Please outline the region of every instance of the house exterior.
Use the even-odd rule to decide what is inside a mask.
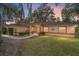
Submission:
[[[10,36],[9,29],[12,29],[13,34],[11,35],[19,35],[20,32],[25,32],[29,30],[29,26],[24,24],[20,25],[21,24],[12,24],[8,25],[5,25],[2,27],[6,28],[8,36],[9,34]]]
[[[73,23],[33,23],[29,24],[19,24],[7,25],[3,26],[8,29],[7,30],[10,28],[13,28],[13,35],[20,35],[17,33],[22,32],[29,32],[31,36],[32,33],[37,33],[39,36],[39,33],[44,32],[45,32],[46,35],[53,35],[60,36],[71,37],[75,37],[75,28],[79,26],[78,25]],[[9,34],[9,33],[8,32],[8,34]]]
[[[75,37],[75,29],[77,26],[77,24],[72,24],[74,23],[70,24],[72,23],[51,23],[53,24],[50,23],[46,24],[48,23],[44,24],[45,23],[41,24],[34,24],[30,26],[30,32],[33,32],[34,31],[39,34],[41,32],[45,32],[46,35],[51,35],[62,36],[71,37]]]

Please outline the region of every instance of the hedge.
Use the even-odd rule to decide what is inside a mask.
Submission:
[[[2,34],[7,34],[7,29],[6,28],[2,28]]]
[[[20,36],[29,35],[29,32],[20,32],[19,34]]]
[[[45,35],[45,32],[40,32],[39,35]]]

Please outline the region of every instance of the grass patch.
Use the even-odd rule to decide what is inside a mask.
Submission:
[[[22,55],[33,56],[66,56],[77,55],[75,56],[79,55],[79,40],[75,38],[69,38],[63,37],[49,36],[40,36],[40,37],[28,39],[27,40],[23,40],[21,46],[22,44],[22,50],[19,52],[22,54],[19,54],[17,51],[17,55]]]

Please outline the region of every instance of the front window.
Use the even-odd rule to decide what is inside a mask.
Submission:
[[[59,32],[62,33],[66,33],[66,27],[59,27]]]
[[[48,32],[48,27],[44,27],[44,32]]]

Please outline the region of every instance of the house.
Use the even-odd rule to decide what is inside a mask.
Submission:
[[[17,24],[7,25],[3,26],[8,29],[6,30],[13,28],[13,35],[16,35],[14,34],[19,35],[18,33],[21,32],[29,32],[30,34],[35,33],[37,33],[39,35],[40,32],[45,32],[46,35],[53,35],[60,36],[71,37],[75,37],[75,28],[79,26],[78,25],[73,23],[33,23],[29,24]]]

